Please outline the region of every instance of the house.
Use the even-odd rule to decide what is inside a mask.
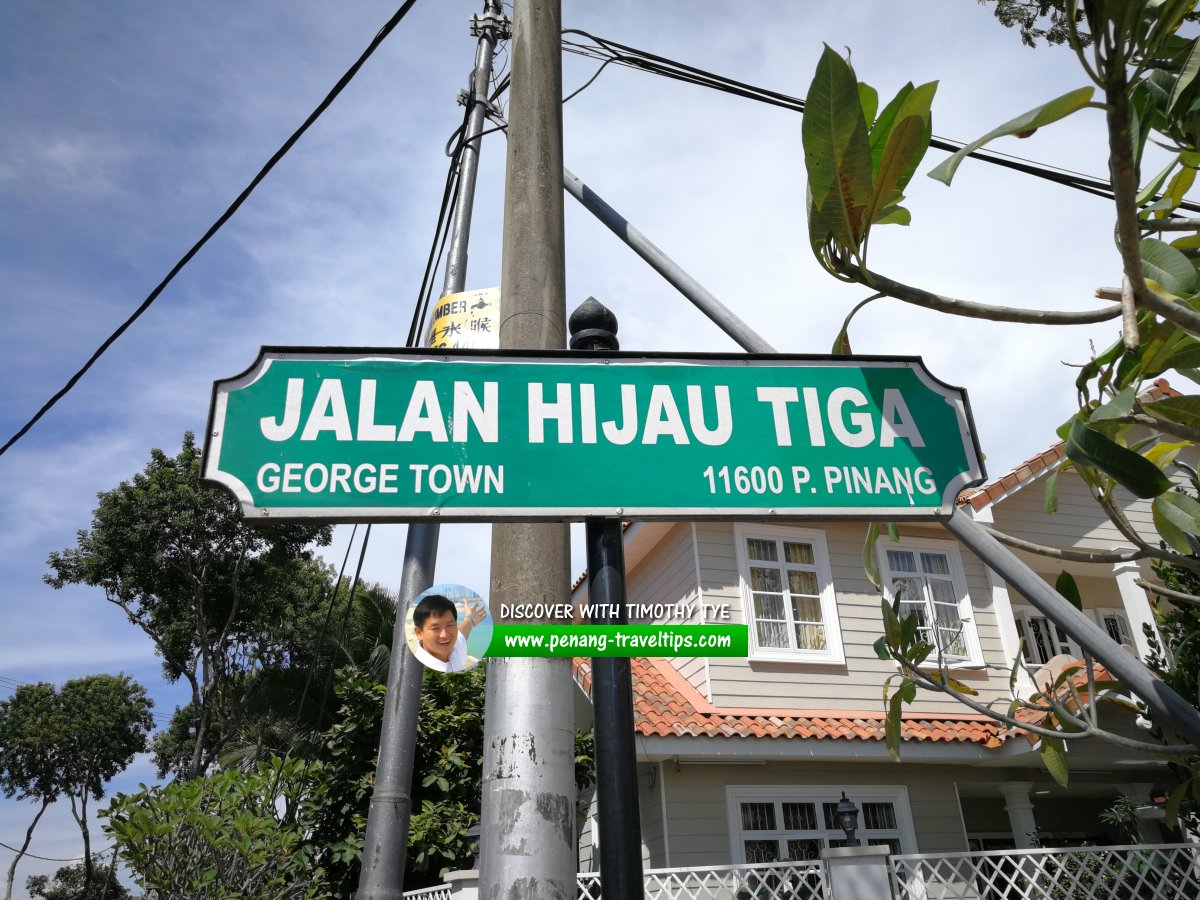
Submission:
[[[872,646],[881,634],[880,595],[862,568],[866,523],[805,521],[794,524],[639,522],[626,529],[627,598],[631,604],[701,604],[690,618],[657,621],[721,623],[707,611],[724,608],[732,621],[749,624],[749,658],[634,659],[635,728],[644,867],[667,868],[810,859],[846,840],[832,813],[843,793],[861,809],[859,836],[864,843],[889,845],[895,853],[941,853],[1083,843],[1126,843],[1100,817],[1122,795],[1150,810],[1151,796],[1169,784],[1165,764],[1151,755],[1091,739],[1069,743],[1070,781],[1064,789],[1049,776],[1032,742],[941,694],[923,693],[904,716],[900,762],[892,761],[885,747],[882,693],[895,664],[879,660]],[[1021,652],[1032,670],[1080,654],[1070,635],[1044,618],[936,523],[902,525],[899,542],[882,538],[875,547],[884,593],[920,615],[921,627],[939,636],[956,678],[978,692],[978,700],[1007,708],[1011,663]],[[959,506],[979,521],[1030,543],[1097,552],[1123,546],[1122,538],[1071,471],[1057,477],[1058,513],[1043,512],[1045,482],[1065,458],[1058,443],[987,485],[960,495]],[[1051,584],[1065,567],[1080,585],[1086,614],[1141,657],[1148,649],[1145,631],[1155,629],[1151,605],[1138,580],[1154,577],[1144,563],[1065,562],[1021,551],[1028,564]],[[594,801],[581,832],[580,871],[598,867]],[[1104,712],[1106,727],[1149,740],[1132,712]],[[1130,522],[1154,535],[1148,504],[1127,496],[1122,505]],[[1150,843],[1174,837],[1148,818],[1138,824]],[[589,660],[580,660],[575,675],[585,691],[590,679]],[[581,579],[574,596],[583,599],[587,583]],[[1016,689],[1033,690],[1024,675]],[[1163,381],[1152,392],[1172,393]]]

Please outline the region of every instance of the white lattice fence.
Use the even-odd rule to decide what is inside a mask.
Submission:
[[[1191,844],[1015,851],[992,851],[971,853],[891,856],[893,889],[898,900],[1179,900],[1200,898],[1200,846]]]
[[[644,874],[645,900],[827,900],[829,895],[823,863],[816,862],[647,870]],[[582,873],[578,876],[579,900],[601,900],[599,873]]]
[[[448,884],[444,884],[422,889],[404,892],[403,896],[404,900],[451,900],[451,886]]]

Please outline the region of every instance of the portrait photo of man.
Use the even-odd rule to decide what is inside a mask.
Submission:
[[[417,659],[429,668],[441,672],[457,672],[473,667],[478,661],[468,655],[467,638],[474,626],[487,616],[487,608],[476,599],[464,600],[465,614],[460,625],[456,604],[444,595],[433,593],[424,596],[414,608],[412,619],[415,641],[410,641],[409,645]]]

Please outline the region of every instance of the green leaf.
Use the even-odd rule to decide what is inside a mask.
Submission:
[[[1187,193],[1195,182],[1197,172],[1195,168],[1184,167],[1171,181],[1167,188],[1166,195],[1171,202],[1173,208],[1178,207],[1183,201]]]
[[[867,209],[871,199],[872,170],[867,128],[859,96],[858,82],[849,63],[826,45],[808,92],[802,126],[802,140],[808,177],[810,238],[816,251],[832,238],[857,256],[868,228]]]
[[[931,680],[943,685],[952,691],[969,696],[977,696],[979,692],[962,682],[949,676],[943,677],[941,672],[931,672],[927,674]]]
[[[889,704],[885,724],[885,739],[888,752],[893,760],[899,762],[902,731],[902,706],[898,692],[892,696]]]
[[[1200,397],[1191,394],[1190,396],[1171,397],[1149,403],[1144,404],[1144,409],[1152,414],[1196,430],[1200,430]]]
[[[1068,783],[1069,771],[1065,745],[1061,738],[1043,736],[1041,740],[1040,753],[1042,760],[1047,770],[1058,784],[1065,787]]]
[[[858,94],[861,107],[863,111],[863,116],[865,125],[870,128],[875,119],[876,113],[878,109],[879,98],[878,93],[873,87],[868,84],[860,82],[858,85]]]
[[[937,84],[932,82],[914,89],[908,84],[898,97],[898,104],[889,104],[887,113],[892,119],[885,128],[873,129],[870,136],[873,173],[872,193],[868,219],[870,223],[891,223],[908,224],[911,219],[908,211],[897,205],[926,151],[932,134],[931,107]]]
[[[1092,99],[1094,88],[1085,87],[1077,89],[1052,100],[1007,122],[958,151],[929,173],[930,177],[949,185],[959,165],[968,155],[996,138],[1009,135],[1027,136],[1040,127],[1061,119],[1085,107]]]
[[[883,661],[890,661],[892,658],[888,650],[886,637],[880,637],[873,644],[874,649],[878,658]]]
[[[1193,40],[1187,57],[1176,78],[1167,103],[1167,109],[1169,114],[1177,114],[1181,103],[1197,84],[1197,77],[1200,72],[1200,41]]]
[[[1050,515],[1056,514],[1058,509],[1058,469],[1049,475],[1046,480],[1045,489],[1044,512]]]
[[[919,619],[916,613],[907,616],[900,622],[901,630],[901,646],[908,646],[912,641],[916,635],[919,624]]]
[[[882,587],[875,550],[876,545],[880,536],[880,523],[871,521],[868,526],[866,539],[861,554],[861,560],[864,571],[870,581],[877,589]]]
[[[1200,279],[1192,262],[1180,251],[1159,239],[1147,238],[1139,242],[1144,278],[1155,280],[1167,292],[1183,297],[1189,296],[1200,290]]]
[[[1055,585],[1055,590],[1066,599],[1078,610],[1083,610],[1083,604],[1080,592],[1077,583],[1072,575],[1066,571],[1062,571],[1056,580]]]
[[[1136,386],[1131,385],[1119,391],[1109,402],[1092,411],[1088,421],[1099,421],[1127,416],[1132,413],[1137,391]]]
[[[911,212],[906,208],[899,206],[892,206],[886,208],[878,213],[875,218],[873,224],[881,225],[892,224],[907,226],[911,224]]]
[[[909,661],[915,667],[920,667],[936,649],[934,645],[927,643],[921,642],[913,645],[908,652]]]
[[[927,148],[924,122],[916,116],[907,116],[898,122],[890,135],[873,185],[865,220],[872,224],[883,217],[885,211],[890,209],[902,192],[902,181],[919,163]]]
[[[1176,158],[1170,161],[1167,166],[1142,188],[1136,196],[1136,203],[1139,208],[1151,200],[1159,193],[1167,179],[1180,161]]]
[[[914,89],[913,83],[909,82],[897,92],[896,96],[888,103],[875,120],[869,131],[869,144],[871,149],[873,165],[872,169],[873,177],[878,170],[891,129],[904,102]]]
[[[901,626],[895,610],[890,602],[885,598],[880,601],[885,633],[885,638],[889,647],[896,649],[900,648],[901,636]]]
[[[1200,535],[1200,503],[1186,495],[1171,491],[1154,498],[1152,510],[1154,524],[1161,537],[1175,550],[1184,554],[1191,554],[1195,552],[1195,547],[1187,535]]]
[[[886,526],[889,539],[893,542],[899,542],[901,538],[898,524],[894,520],[886,522]]]
[[[1164,823],[1169,828],[1175,828],[1178,823],[1179,811],[1183,800],[1187,797],[1190,786],[1189,781],[1184,781],[1171,790],[1164,812],[1165,816]]]
[[[1100,469],[1136,496],[1145,499],[1154,497],[1170,489],[1173,485],[1159,469],[1140,455],[1114,442],[1076,418],[1071,424],[1066,450],[1069,458]]]

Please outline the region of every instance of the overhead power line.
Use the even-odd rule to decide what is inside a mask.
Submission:
[[[183,256],[127,320],[102,343],[83,366],[0,449],[2,456],[72,389],[108,348],[141,316],[216,232],[232,217],[257,186],[341,92],[367,60],[415,4],[416,0],[406,0],[308,118],[286,141],[196,244]],[[575,29],[565,29],[563,43],[565,51],[603,61],[601,67],[576,94],[592,84],[610,63],[616,64],[802,113],[806,105],[803,99],[733,79]],[[1107,199],[1113,199],[1112,185],[1103,179],[993,151],[976,150],[968,154],[973,159],[1014,170]],[[432,292],[430,276],[441,256],[449,225],[440,218],[407,343],[413,347],[423,324]],[[442,204],[442,218],[452,206],[457,189],[458,146],[453,152]],[[935,136],[929,142],[933,148],[958,153],[966,144]],[[489,99],[495,102],[508,86],[508,75],[494,78],[496,85]],[[1182,201],[1179,208],[1200,214],[1200,203]],[[578,35],[592,41],[591,45],[570,40],[566,35]]]
[[[69,392],[108,349],[154,302],[174,278],[237,211],[250,195],[309,128],[325,111],[355,76],[369,58],[415,4],[418,0],[407,0],[378,32],[369,45],[298,128],[286,140],[229,206],[204,234],[180,259],[133,313],[102,343],[87,361],[56,394],[51,397],[24,426],[15,433],[0,449],[1,456],[19,440],[60,400]]]
[[[22,856],[43,861],[58,862],[76,862],[84,859],[84,855],[68,858],[54,858],[37,855],[26,851]],[[1,841],[0,846],[15,853],[21,853],[19,849],[11,846]],[[93,851],[93,855],[100,855],[112,848],[114,844],[97,851]]]
[[[732,95],[802,113],[806,107],[803,99],[733,79],[575,29],[566,29],[564,33],[564,49],[569,52],[723,92]],[[994,151],[975,150],[968,154],[972,159],[1007,168],[1107,199],[1113,199],[1112,185],[1105,179],[1045,165]],[[953,153],[964,149],[964,143],[935,136],[930,141],[931,147]],[[1200,204],[1185,200],[1178,206],[1189,211],[1200,212]],[[591,44],[571,40],[569,35],[577,35],[587,39]]]

